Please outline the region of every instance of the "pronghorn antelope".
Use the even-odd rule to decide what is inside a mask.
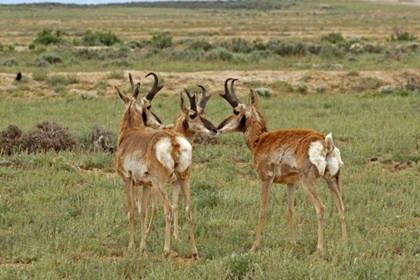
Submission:
[[[261,209],[260,207],[259,221],[255,239],[251,251],[258,250],[272,183],[288,184],[288,215],[290,231],[290,242],[295,245],[293,225],[293,210],[296,182],[301,181],[303,189],[315,208],[318,219],[318,238],[317,249],[323,249],[323,232],[324,206],[318,197],[316,190],[316,180],[321,177],[325,179],[332,194],[339,212],[343,238],[346,239],[346,227],[344,217],[344,206],[342,201],[339,175],[342,162],[339,149],[334,146],[331,133],[326,136],[313,130],[301,129],[278,130],[273,132],[267,132],[266,121],[260,112],[258,106],[258,95],[251,89],[248,105],[243,104],[235,93],[233,85],[236,79],[227,79],[224,83],[225,93],[220,95],[233,107],[233,114],[220,123],[218,129],[220,133],[237,132],[242,132],[246,143],[253,156],[253,166],[262,182]],[[232,80],[230,93],[227,83]]]
[[[125,105],[125,110],[121,119],[115,162],[115,169],[124,181],[124,188],[128,204],[130,237],[129,245],[131,249],[134,245],[134,206],[136,194],[135,187],[142,187],[143,191],[142,198],[140,205],[141,237],[140,251],[144,252],[146,248],[146,212],[151,189],[153,189],[164,208],[166,222],[164,252],[166,258],[170,252],[170,236],[172,212],[172,207],[167,197],[165,186],[174,174],[184,194],[188,223],[192,248],[192,256],[195,260],[198,256],[193,231],[191,212],[189,206],[189,188],[190,168],[192,156],[192,147],[186,138],[179,134],[171,131],[164,131],[148,128],[150,121],[147,117],[154,117],[150,110],[150,101],[158,90],[156,81],[152,90],[152,98],[148,99],[149,93],[145,98],[139,99],[139,83],[133,87],[133,98],[126,97],[116,86],[117,94]]]
[[[214,137],[217,133],[217,129],[207,118],[204,110],[207,103],[211,96],[212,95],[206,95],[206,91],[203,86],[199,85],[202,90],[202,96],[197,106],[198,101],[196,95],[191,95],[187,89],[184,89],[190,101],[190,108],[187,108],[181,93],[181,113],[176,117],[175,124],[162,127],[162,130],[174,131],[181,134],[189,140],[191,145],[195,134],[200,133],[205,133]],[[174,220],[174,237],[178,239],[178,213],[179,191],[179,185],[176,180],[173,185],[172,198],[173,198]],[[151,232],[153,221],[157,211],[156,195],[153,195],[153,189],[151,193],[152,194],[153,208],[147,233]]]

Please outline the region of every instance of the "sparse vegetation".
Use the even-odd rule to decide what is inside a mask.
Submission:
[[[3,61],[1,65],[10,67],[11,66],[17,66],[19,64],[17,59],[12,57],[13,58],[9,58]]]
[[[87,30],[82,37],[81,41],[74,41],[74,44],[78,45],[89,46],[99,46],[103,45],[107,46],[111,46],[117,43],[119,43],[122,41],[117,36],[110,31],[106,32],[108,33],[97,31]]]
[[[3,148],[0,159],[0,279],[201,279],[204,275],[211,279],[416,279],[420,276],[419,217],[418,209],[420,160],[418,124],[420,81],[420,59],[418,35],[420,24],[419,6],[368,2],[277,1],[273,0],[247,1],[171,1],[87,6],[52,4],[26,5],[0,5],[1,38],[0,139]],[[268,98],[261,98],[259,106],[267,119],[269,131],[284,128],[311,128],[324,133],[332,132],[345,162],[340,175],[348,227],[348,242],[342,242],[334,201],[326,185],[318,183],[318,193],[325,206],[325,251],[316,253],[314,210],[300,187],[296,191],[295,220],[296,246],[290,246],[286,209],[287,193],[283,186],[273,187],[263,232],[262,250],[255,254],[249,254],[258,220],[261,187],[252,166],[252,160],[241,135],[223,135],[210,139],[197,138],[194,150],[191,186],[191,207],[200,262],[190,262],[190,248],[183,242],[188,239],[184,211],[180,211],[181,242],[172,239],[172,249],[180,255],[164,260],[161,254],[164,223],[163,215],[157,215],[153,233],[147,237],[148,255],[142,256],[138,253],[139,231],[135,235],[136,249],[128,250],[127,215],[122,181],[114,174],[114,150],[122,104],[115,97],[114,84],[127,91],[129,87],[126,71],[156,71],[164,74],[165,86],[153,102],[153,110],[165,124],[172,123],[179,110],[179,91],[202,83],[213,96],[206,108],[207,116],[216,124],[233,112],[217,94],[223,90],[222,76],[237,78],[237,94],[248,95],[250,87],[274,93]],[[74,149],[57,149],[64,132],[75,141]],[[93,31],[86,37],[87,24],[91,30],[105,30],[103,43]],[[29,78],[18,81],[14,78],[19,70]],[[213,76],[203,71],[224,71]],[[135,77],[144,84],[150,82],[141,76]],[[52,123],[59,124],[60,129],[50,129]],[[82,79],[74,73],[86,72]]]
[[[61,30],[54,30],[46,28],[42,29],[37,35],[37,37],[33,42],[33,44],[37,44],[46,45],[55,44],[53,45],[59,44],[62,40],[61,35],[62,37],[63,31]]]

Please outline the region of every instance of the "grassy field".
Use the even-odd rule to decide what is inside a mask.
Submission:
[[[316,216],[313,208],[299,187],[296,196],[295,218],[297,246],[289,245],[288,227],[286,215],[287,199],[285,187],[279,185],[273,188],[263,235],[261,252],[249,254],[257,224],[260,201],[260,184],[252,168],[250,155],[240,134],[221,135],[219,144],[198,146],[194,149],[191,201],[195,231],[200,260],[193,263],[186,261],[190,253],[185,217],[181,211],[181,241],[173,240],[171,248],[181,256],[168,261],[162,257],[164,222],[162,209],[158,214],[153,232],[148,238],[147,256],[139,255],[138,250],[128,251],[128,234],[126,205],[121,179],[113,172],[113,156],[101,152],[81,151],[2,156],[1,161],[18,160],[19,167],[0,167],[1,187],[0,205],[1,213],[0,277],[4,279],[19,278],[51,279],[64,278],[89,279],[93,278],[110,279],[143,278],[153,279],[242,278],[281,279],[311,278],[352,279],[393,278],[414,279],[420,276],[420,253],[419,234],[420,210],[417,199],[420,193],[418,160],[420,156],[418,127],[420,102],[416,93],[407,96],[389,95],[302,95],[290,94],[261,100],[261,109],[268,120],[270,129],[301,127],[313,128],[324,133],[332,132],[345,164],[342,169],[342,186],[348,229],[348,242],[342,242],[338,216],[333,200],[324,182],[319,181],[318,188],[321,199],[326,206],[325,249],[323,253],[314,253],[316,245]],[[27,102],[1,97],[0,101],[1,111],[0,128],[12,123],[27,131],[43,120],[55,121],[69,127],[69,131],[81,138],[96,124],[116,133],[123,107],[118,99],[94,99],[70,98],[54,101],[46,100]],[[158,96],[154,102],[154,111],[169,124],[178,110],[178,98]],[[207,115],[216,124],[232,110],[216,95],[208,104]],[[139,246],[139,227],[136,232],[136,245]]]
[[[0,141],[6,128],[12,123],[28,133],[43,121],[58,122],[83,144],[78,150],[27,154],[16,152],[9,156],[0,154],[0,279],[389,279],[420,279],[420,135],[418,128],[420,121],[420,56],[418,36],[420,32],[420,6],[346,1],[271,1],[267,0],[207,3],[168,3],[92,6],[34,5],[0,6]],[[140,229],[137,222],[135,236],[136,250],[128,250],[129,233],[126,201],[121,180],[114,171],[112,154],[92,150],[88,139],[93,127],[98,126],[116,134],[124,107],[116,97],[114,85],[128,91],[127,71],[142,82],[142,94],[148,90],[152,81],[142,78],[150,71],[157,71],[165,87],[153,101],[153,111],[167,124],[172,123],[179,110],[178,93],[185,87],[197,93],[196,84],[203,84],[213,96],[206,108],[207,116],[216,125],[233,111],[219,95],[225,78],[238,78],[237,90],[243,101],[247,100],[250,88],[265,88],[271,97],[260,97],[260,107],[270,131],[283,128],[310,128],[326,134],[332,132],[335,144],[340,148],[344,165],[340,174],[346,215],[348,240],[343,243],[338,213],[325,181],[318,181],[318,193],[325,206],[324,251],[316,253],[317,229],[316,212],[299,186],[296,195],[294,223],[297,246],[290,245],[287,217],[287,191],[285,186],[275,185],[272,190],[260,251],[254,254],[249,253],[257,229],[261,185],[252,167],[252,159],[241,134],[220,135],[214,143],[197,145],[194,150],[191,184],[191,204],[199,261],[190,262],[191,252],[184,212],[180,210],[180,240],[172,240],[172,250],[180,254],[167,260],[163,256],[164,231],[165,223],[161,206],[155,221],[154,230],[147,240],[147,255],[139,255]],[[115,34],[122,41],[110,47],[78,45],[87,29]],[[63,40],[58,44],[32,44],[42,29],[61,30]],[[172,47],[157,48],[152,39],[162,32],[171,35]],[[211,44],[208,50],[190,50],[196,44]],[[18,70],[24,75],[21,81],[13,81]],[[399,32],[403,32],[404,40],[391,40]],[[320,54],[310,53],[319,46]]]

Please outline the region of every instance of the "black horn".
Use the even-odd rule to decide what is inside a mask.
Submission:
[[[163,87],[163,85],[158,86],[158,77],[156,73],[152,72],[150,72],[144,77],[146,78],[151,75],[154,77],[154,83],[152,88],[147,94],[145,98],[150,101],[152,101],[155,96]]]
[[[202,96],[199,102],[198,107],[204,110],[206,105],[208,101],[211,97],[211,95],[206,95],[206,90],[204,86],[200,85],[198,85],[202,90]]]
[[[190,109],[194,111],[197,111],[197,106],[196,102],[195,95],[191,96],[191,95],[187,89],[185,87],[184,90],[190,101]]]
[[[233,108],[237,107],[239,103],[242,103],[238,98],[230,93],[228,87],[228,82],[235,79],[232,78],[228,78],[225,82],[224,85],[225,93],[223,94],[218,94],[227,101]],[[233,85],[233,82],[232,83]]]

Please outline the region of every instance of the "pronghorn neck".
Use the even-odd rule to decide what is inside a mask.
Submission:
[[[182,114],[179,114],[174,125],[174,131],[181,134],[185,137],[191,142],[195,134],[195,133],[189,126],[187,121],[183,116]]]
[[[121,119],[120,126],[120,135],[125,131],[136,128],[143,128],[144,126],[143,118],[142,117],[135,107],[135,104],[131,103],[127,108],[123,115]]]
[[[256,110],[252,110],[250,116],[246,118],[243,132],[246,144],[252,153],[259,141],[260,137],[263,133],[267,132],[266,123],[266,122],[261,113]]]

